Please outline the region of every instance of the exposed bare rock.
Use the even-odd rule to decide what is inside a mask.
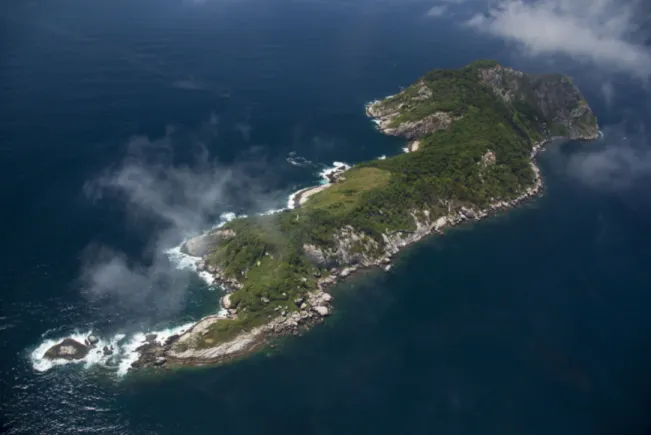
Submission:
[[[448,113],[444,112],[437,112],[417,121],[406,121],[392,127],[393,116],[382,121],[378,126],[385,134],[396,136],[404,137],[410,140],[414,140],[435,132],[439,130],[448,128],[454,119]]]
[[[212,232],[197,236],[185,242],[181,247],[181,251],[188,255],[196,257],[202,257],[210,253],[218,246],[221,241],[226,240],[235,236],[234,230],[228,229],[219,229]]]
[[[362,232],[358,232],[351,226],[345,226],[337,231],[334,235],[335,245],[334,251],[329,254],[337,259],[337,263],[341,265],[349,265],[354,264],[369,265],[375,262],[376,255],[381,252],[378,242],[373,238]]]
[[[330,311],[328,307],[324,306],[317,306],[313,307],[313,310],[318,313],[321,317],[325,317],[330,315]]]
[[[231,294],[226,294],[222,299],[222,304],[223,308],[227,309],[227,310],[231,308],[232,304],[230,298]]]
[[[328,261],[323,251],[317,247],[309,244],[303,245],[303,250],[305,254],[311,263],[312,262],[315,266],[322,267],[328,267]]]
[[[483,167],[495,165],[496,161],[496,156],[494,152],[490,150],[486,152],[482,158],[481,162]]]
[[[87,355],[91,348],[71,338],[65,338],[63,341],[53,346],[46,351],[44,357],[48,359],[60,359],[73,360],[82,359]]]
[[[331,302],[332,298],[332,297],[329,293],[325,293],[325,291],[321,296],[321,298],[320,298],[322,302],[327,303]]]
[[[510,68],[497,65],[490,68],[483,68],[478,70],[481,81],[492,88],[495,94],[501,97],[505,102],[514,104],[518,101],[529,103],[540,111],[540,123],[552,123],[546,127],[550,129],[555,125],[555,130],[565,130],[559,135],[572,139],[592,140],[598,137],[599,132],[595,116],[577,88],[568,77],[557,75],[538,75],[526,74]],[[554,134],[554,130],[546,133]]]

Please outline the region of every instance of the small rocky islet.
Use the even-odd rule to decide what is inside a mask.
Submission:
[[[71,361],[84,359],[88,354],[92,350],[96,348],[99,341],[97,337],[92,334],[90,334],[85,338],[83,343],[72,338],[66,338],[50,348],[45,352],[44,357],[51,360],[61,359]],[[113,354],[114,350],[112,345],[110,346],[104,346],[101,350],[104,356],[109,356]]]
[[[296,335],[323,321],[332,313],[330,286],[362,268],[377,267],[390,270],[392,257],[404,247],[461,222],[478,220],[513,206],[541,192],[544,185],[534,157],[546,142],[557,137],[575,140],[592,140],[598,138],[598,121],[578,89],[567,76],[528,74],[488,61],[478,61],[458,70],[433,70],[397,94],[368,104],[365,111],[381,132],[410,140],[406,154],[370,161],[332,173],[326,186],[304,189],[295,195],[292,208],[276,214],[233,219],[222,227],[186,241],[181,250],[198,258],[197,269],[209,272],[227,293],[221,302],[228,315],[204,317],[183,334],[170,337],[162,344],[152,339],[138,349],[140,357],[132,367],[149,367],[214,364],[247,354],[274,336]],[[61,342],[47,352],[57,356],[72,346],[80,356],[86,345]]]

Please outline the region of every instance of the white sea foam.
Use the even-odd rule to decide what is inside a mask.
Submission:
[[[287,202],[286,209],[287,209],[291,210],[295,208],[294,206],[295,202],[295,198],[302,189],[300,190],[295,192],[289,195]]]
[[[314,166],[313,162],[309,160],[299,156],[289,154],[291,155],[286,158],[287,162],[295,166],[302,167],[310,167]]]
[[[118,365],[117,374],[121,376],[127,373],[131,366],[140,356],[140,353],[136,350],[147,342],[146,337],[151,334],[156,334],[154,341],[162,345],[163,345],[168,338],[174,335],[178,335],[182,334],[191,328],[195,323],[194,322],[158,331],[140,332],[133,335],[121,348],[121,358]]]
[[[382,155],[376,158],[379,160],[384,160],[388,157],[386,155]]]
[[[201,257],[196,257],[183,253],[181,250],[182,243],[166,251],[165,252],[172,263],[174,263],[177,269],[185,269],[195,271],[201,279],[202,279],[209,285],[213,285],[215,280],[213,276],[208,271],[197,271],[197,262],[201,260]]]
[[[76,360],[55,359],[51,360],[44,358],[45,353],[53,346],[59,343],[66,338],[70,338],[83,344],[89,335],[97,335],[91,330],[84,333],[77,331],[66,337],[44,339],[44,341],[32,351],[30,357],[34,370],[41,372],[47,371],[56,366],[67,364],[82,364],[87,368],[98,365],[114,369],[118,375],[122,376],[128,372],[133,362],[137,361],[140,355],[137,349],[146,343],[146,337],[151,334],[156,334],[155,341],[162,344],[171,336],[184,333],[196,323],[192,322],[178,326],[160,330],[139,332],[128,336],[123,333],[116,334],[109,338],[102,338],[98,336],[99,341],[84,358]],[[193,270],[209,284],[214,284],[214,277],[208,272],[197,272],[197,262],[202,259],[181,252],[181,244],[194,235],[188,235],[182,243],[165,251],[169,258],[177,268]],[[322,184],[329,184],[328,174],[349,169],[351,165],[341,162],[333,162],[332,166],[323,169],[319,174]],[[230,212],[221,214],[219,220],[212,228],[219,228],[235,218],[247,216]],[[293,208],[294,198],[300,190],[289,195],[287,208],[269,210],[261,214],[267,215],[276,213]],[[106,346],[113,349],[113,354],[104,356],[103,348]],[[223,307],[217,315],[225,315],[226,313]]]
[[[193,234],[187,236],[180,244],[165,251],[166,254],[172,263],[174,263],[177,269],[185,269],[195,271],[201,279],[202,279],[209,285],[213,285],[215,280],[211,273],[204,271],[197,271],[197,262],[201,260],[201,258],[192,256],[184,253],[181,250],[182,245],[190,238],[198,234]],[[220,214],[220,220],[215,224],[213,228],[218,228],[239,217],[245,217],[245,215],[238,215],[237,214],[230,212]]]
[[[321,184],[329,184],[329,178],[327,177],[333,173],[341,171],[350,169],[351,166],[343,162],[334,161],[331,167],[326,168],[319,173],[319,175],[321,178]]]
[[[76,360],[57,359],[51,360],[44,357],[48,349],[59,343],[66,338],[70,338],[82,344],[90,334],[95,335],[92,330],[82,333],[77,331],[67,336],[54,339],[50,338],[46,339],[30,353],[30,357],[34,371],[45,372],[56,366],[68,364],[81,364],[86,368],[101,366],[114,369],[119,376],[125,375],[140,355],[137,349],[147,342],[146,337],[151,334],[156,334],[155,341],[162,345],[170,336],[182,334],[193,326],[195,322],[169,328],[136,333],[128,337],[123,333],[119,333],[107,338],[98,337],[99,340],[84,358]],[[111,348],[113,352],[111,355],[105,355],[103,351],[105,346]]]
[[[342,162],[335,161],[331,166],[325,168],[318,173],[320,178],[319,185],[325,185],[330,184],[329,176],[333,173],[350,169],[351,166],[346,163]],[[294,209],[296,196],[306,188],[302,188],[297,191],[289,195],[286,208],[278,211],[286,210],[289,209],[289,210]]]

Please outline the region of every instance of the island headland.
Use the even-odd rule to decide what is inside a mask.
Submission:
[[[274,336],[297,335],[323,320],[332,313],[330,287],[359,269],[379,266],[389,271],[392,259],[403,247],[462,222],[479,220],[542,192],[542,179],[534,158],[546,141],[559,137],[575,140],[596,140],[599,132],[596,117],[574,83],[566,76],[526,74],[490,61],[478,61],[457,70],[431,70],[413,84],[394,95],[366,104],[366,113],[383,133],[408,139],[407,153],[384,159],[373,160],[332,172],[327,184],[301,190],[294,195],[287,210],[274,214],[236,218],[221,227],[186,241],[181,250],[198,258],[197,269],[210,273],[227,294],[220,302],[228,315],[206,316],[185,332],[160,343],[152,340],[138,350],[141,355],[132,367],[151,367],[214,364],[247,354]],[[67,342],[63,350],[72,348]],[[59,347],[52,354],[62,353]],[[81,348],[75,354],[84,354]]]

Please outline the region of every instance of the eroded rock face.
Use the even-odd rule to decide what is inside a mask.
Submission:
[[[365,265],[372,264],[375,260],[373,253],[379,252],[380,247],[377,241],[363,232],[358,232],[351,226],[345,226],[337,231],[334,235],[335,249],[330,255],[336,258],[339,265],[347,265],[358,264]]]
[[[539,108],[544,119],[540,119],[541,123],[549,120],[554,124],[562,126],[565,131],[563,135],[571,139],[582,139],[589,140],[597,138],[599,131],[595,116],[579,91],[569,78],[556,75],[528,75],[514,69],[498,65],[491,68],[479,69],[480,81],[492,88],[493,92],[508,103],[514,103],[519,100],[529,100]]]
[[[404,137],[410,140],[414,140],[443,129],[447,129],[451,124],[453,119],[447,112],[437,112],[417,121],[411,121],[403,122],[394,127],[389,127],[389,123],[382,128],[382,131],[386,134],[397,136]]]
[[[309,244],[303,245],[303,250],[305,254],[311,263],[319,267],[327,267],[328,263],[327,259],[323,251],[317,247]]]
[[[213,232],[204,234],[188,240],[182,245],[181,250],[184,253],[196,257],[202,257],[214,251],[221,242],[235,236],[234,230],[226,229],[219,229]]]
[[[71,338],[66,338],[61,342],[47,350],[44,356],[49,359],[60,359],[73,360],[82,359],[87,355],[91,348]]]
[[[231,295],[229,293],[222,298],[222,304],[223,308],[227,309],[227,310],[231,308],[232,306],[232,304],[230,298]]]

